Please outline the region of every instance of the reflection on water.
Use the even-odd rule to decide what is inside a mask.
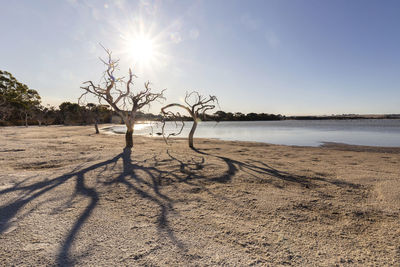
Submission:
[[[201,122],[196,130],[195,137],[208,138],[217,138],[223,140],[252,141],[276,144],[311,146],[318,146],[324,142],[334,142],[358,145],[381,146],[400,146],[400,120],[395,119],[391,120],[324,120],[302,121],[297,120],[275,121],[228,122]],[[161,131],[161,124],[153,123],[135,124],[135,134],[144,135],[155,134]],[[186,122],[184,130],[180,136],[185,137],[188,135],[192,122]],[[174,123],[169,122],[166,126],[167,133],[177,130]],[[116,126],[112,128],[114,132],[125,133],[126,129],[125,126]]]

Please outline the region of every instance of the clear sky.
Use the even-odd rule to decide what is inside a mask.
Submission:
[[[125,75],[130,66],[139,77],[135,88],[141,88],[144,81],[150,80],[155,90],[166,88],[167,102],[178,101],[187,91],[196,90],[204,94],[216,94],[223,110],[234,112],[261,112],[290,115],[359,113],[364,114],[400,113],[400,1],[336,0],[275,0],[245,1],[223,0],[185,1],[178,0],[152,1],[134,1],[68,0],[22,1],[2,1],[1,10],[0,69],[9,71],[20,81],[39,91],[45,103],[57,105],[64,101],[76,101],[82,91],[79,86],[88,79],[98,82],[104,67],[97,57],[105,55],[99,43],[112,50],[115,56],[121,58],[121,75]],[[149,111],[157,112],[157,105]]]

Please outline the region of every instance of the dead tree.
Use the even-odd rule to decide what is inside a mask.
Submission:
[[[91,81],[84,82],[84,86],[80,87],[86,91],[78,98],[80,103],[84,97],[89,94],[96,96],[98,98],[100,105],[104,101],[109,104],[114,111],[121,117],[127,127],[127,131],[125,135],[126,147],[133,147],[133,134],[136,115],[137,111],[148,105],[154,101],[164,99],[163,90],[159,93],[151,93],[150,82],[144,82],[144,89],[136,93],[132,91],[134,85],[133,81],[136,77],[130,68],[128,78],[115,76],[115,73],[118,69],[119,59],[113,59],[111,51],[103,47],[107,55],[107,60],[100,59],[106,67],[106,70],[103,75],[101,84],[96,85]]]
[[[83,107],[83,116],[85,120],[85,123],[94,123],[95,130],[95,134],[99,134],[100,132],[98,127],[99,121],[99,111],[97,106],[93,103],[89,103],[85,105],[87,106],[85,107]]]
[[[181,118],[181,116],[179,112],[174,113],[174,112],[168,109],[175,107],[181,108],[185,110],[189,113],[193,120],[193,124],[188,137],[188,143],[190,148],[194,148],[193,141],[193,137],[199,121],[205,117],[207,111],[214,109],[218,103],[218,100],[216,96],[208,96],[208,97],[200,95],[198,92],[194,91],[188,94],[187,92],[184,100],[185,104],[175,103],[169,104],[163,107],[162,107],[161,111],[164,116],[174,120]],[[183,119],[182,121],[182,127],[178,134],[181,132],[184,126]],[[164,121],[163,130],[163,134],[165,137],[164,131],[164,127],[165,123]],[[176,134],[169,134],[172,135],[178,135]]]

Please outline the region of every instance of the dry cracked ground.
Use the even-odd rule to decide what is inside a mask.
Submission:
[[[51,126],[47,127],[0,127],[0,266],[74,265],[107,266],[252,266],[312,265],[317,266],[399,266],[400,258],[400,149],[393,149],[331,145],[319,148],[282,146],[243,142],[227,142],[215,140],[195,140],[196,150],[189,149],[185,140],[174,140],[168,146],[162,139],[134,136],[134,149],[123,149],[124,136],[104,134],[95,135],[92,127],[76,126]]]

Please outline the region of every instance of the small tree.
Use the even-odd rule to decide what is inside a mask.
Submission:
[[[79,124],[83,123],[82,109],[85,107],[81,107],[78,103],[64,102],[59,105],[59,109],[62,120],[65,125],[74,124]]]
[[[36,120],[37,121],[39,126],[41,126],[45,119],[48,109],[45,107],[41,105],[35,107],[31,110],[32,118]]]
[[[112,59],[112,52],[109,50],[103,47],[107,55],[107,60],[100,59],[107,68],[102,77],[102,84],[95,85],[92,81],[88,81],[84,82],[85,86],[80,87],[85,91],[78,100],[82,101],[83,97],[89,94],[96,96],[98,99],[100,104],[104,101],[109,104],[112,109],[121,117],[127,127],[127,131],[125,135],[126,147],[133,147],[133,134],[135,121],[137,112],[144,107],[149,105],[154,101],[164,99],[163,94],[164,90],[159,93],[151,93],[150,82],[144,82],[144,89],[136,93],[132,92],[133,80],[136,77],[130,68],[128,78],[115,76],[115,71],[118,70],[119,59]]]
[[[206,115],[206,112],[215,108],[215,104],[218,104],[218,100],[216,96],[211,96],[206,97],[201,95],[198,92],[194,91],[188,94],[187,92],[184,100],[185,104],[176,103],[172,103],[162,107],[161,111],[163,115],[167,117],[171,117],[176,119],[181,117],[179,112],[174,113],[174,112],[168,109],[175,107],[181,108],[187,111],[193,120],[193,124],[188,137],[188,143],[190,148],[194,148],[193,141],[193,137],[198,124],[198,121]],[[184,125],[182,122],[182,127],[179,133],[180,133]],[[164,129],[163,134],[164,136]]]
[[[58,118],[60,117],[59,110],[55,110],[57,109],[53,106],[48,105],[46,108],[47,110],[46,112],[45,121],[44,121],[46,126],[48,125],[55,124],[59,123],[60,119]]]
[[[97,105],[93,103],[88,103],[84,109],[85,111],[85,115],[84,115],[86,124],[87,123],[94,123],[95,131],[96,135],[97,134],[101,133],[99,131],[98,124],[104,121],[105,117],[110,116],[110,112],[112,112],[108,109],[108,105]]]

